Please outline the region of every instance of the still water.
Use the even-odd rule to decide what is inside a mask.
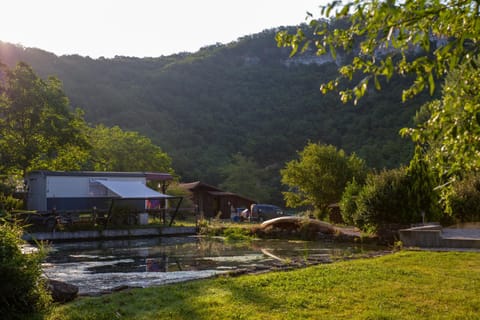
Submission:
[[[382,249],[378,247],[350,244],[338,244],[318,241],[314,242],[279,240],[255,240],[248,242],[228,242],[221,238],[177,237],[142,239],[97,241],[51,244],[46,262],[43,266],[44,272],[49,278],[78,285],[80,294],[98,294],[124,287],[145,287],[208,277],[236,270],[245,270],[256,271],[269,269],[273,266],[286,265],[296,262],[328,262],[341,258],[367,254]]]

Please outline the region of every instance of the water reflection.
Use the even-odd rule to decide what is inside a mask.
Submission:
[[[294,261],[329,261],[338,257],[351,256],[364,253],[379,248],[348,244],[335,244],[331,243],[277,240],[255,240],[251,242],[229,243],[220,238],[182,237],[97,241],[53,244],[44,267],[45,274],[50,278],[72,283],[79,286],[81,294],[93,294],[123,286],[143,287],[206,277],[238,269],[262,270],[276,264]]]
[[[480,222],[464,222],[466,223],[461,223],[447,227],[450,229],[473,229],[480,230]]]
[[[168,255],[164,255],[159,259],[146,258],[146,271],[149,272],[167,272],[168,270]],[[179,264],[179,268],[181,269],[181,267]]]

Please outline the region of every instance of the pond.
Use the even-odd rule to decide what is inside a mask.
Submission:
[[[318,241],[258,240],[235,242],[229,242],[221,238],[207,238],[192,236],[190,237],[178,237],[120,240],[97,241],[50,244],[48,258],[43,266],[44,272],[50,279],[60,280],[77,285],[81,295],[95,295],[113,291],[128,287],[145,287],[208,277],[228,272],[257,272],[297,264],[327,263],[335,260],[370,254],[385,249],[380,247],[357,244],[342,244]]]
[[[447,227],[450,229],[469,229],[480,230],[480,222],[464,222],[466,223],[461,223]]]

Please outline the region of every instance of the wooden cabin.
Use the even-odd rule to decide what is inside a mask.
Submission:
[[[199,181],[189,183],[183,183],[179,186],[190,192],[191,199],[196,207],[199,214],[206,218],[214,218],[229,219],[231,212],[230,206],[232,206],[238,210],[248,208],[256,202],[253,200],[235,193],[224,191],[218,188]]]

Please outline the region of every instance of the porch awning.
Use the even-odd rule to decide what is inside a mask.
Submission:
[[[139,181],[122,181],[100,180],[94,180],[94,182],[101,184],[113,193],[120,199],[162,199],[177,198],[172,196],[160,193],[148,187]]]

